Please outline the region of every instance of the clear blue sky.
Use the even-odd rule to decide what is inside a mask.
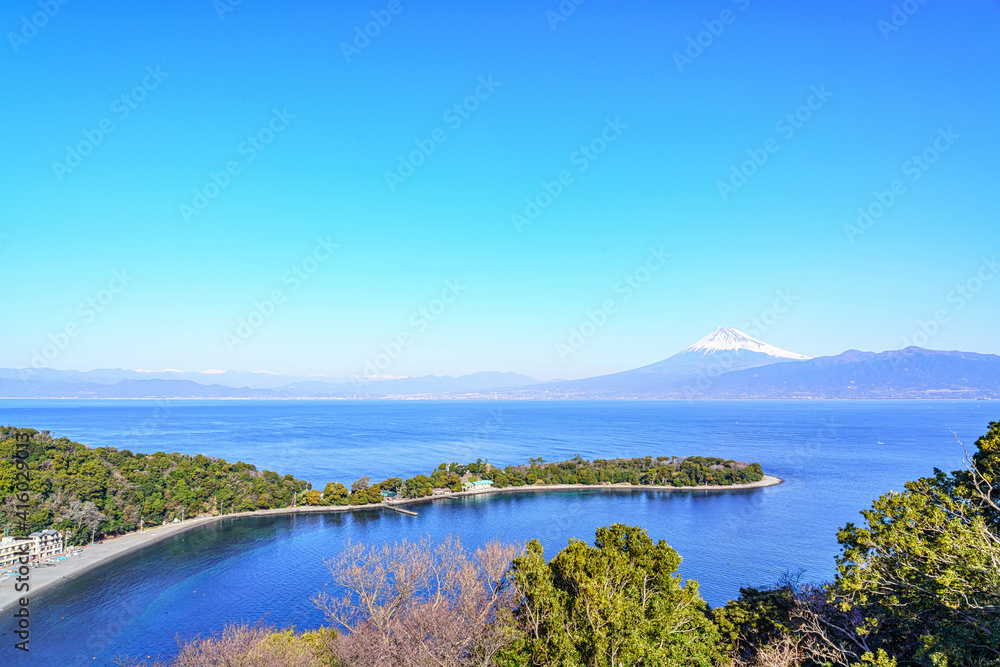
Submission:
[[[383,371],[385,375],[458,374],[481,370],[517,371],[541,378],[576,377],[621,370],[662,359],[721,325],[746,328],[755,316],[771,322],[751,332],[771,344],[818,357],[852,348],[879,350],[903,347],[940,310],[944,319],[924,347],[1000,353],[1000,284],[983,265],[1000,247],[1000,4],[994,1],[928,2],[890,32],[894,2],[797,3],[784,0],[614,3],[590,0],[557,22],[558,2],[243,1],[220,15],[223,0],[68,2],[47,18],[37,0],[9,0],[0,10],[0,116],[2,123],[0,254],[5,325],[0,330],[0,367],[23,367],[68,325],[75,333],[47,364],[55,368],[223,369],[352,375],[401,334],[409,342]],[[608,299],[615,311],[563,360],[556,349]],[[901,194],[860,235],[845,229],[897,179]],[[568,185],[529,225],[512,222],[563,171]],[[276,289],[283,301],[243,339],[236,325]],[[719,193],[749,152],[768,159],[739,187]],[[405,178],[386,180],[417,142],[435,147]],[[317,237],[340,245],[304,281],[287,272],[311,256],[327,257]],[[432,322],[419,313],[436,305],[449,280],[458,282],[458,294]],[[214,172],[226,185],[195,215],[196,197]],[[374,13],[389,21],[367,42],[352,42]],[[645,274],[650,246],[671,254],[664,266]],[[768,313],[781,289],[795,297],[782,314]],[[907,161],[927,150],[937,160],[923,169]],[[628,297],[623,276],[649,279]],[[777,124],[798,111],[804,122]],[[591,141],[600,155],[576,152]],[[124,290],[112,272],[125,270]]]

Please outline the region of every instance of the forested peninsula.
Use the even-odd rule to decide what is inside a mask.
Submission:
[[[642,527],[617,524],[597,528],[592,544],[573,537],[558,554],[546,553],[538,539],[523,543],[493,541],[469,550],[458,539],[401,541],[390,544],[350,543],[325,561],[332,581],[312,598],[326,621],[321,627],[303,630],[237,623],[211,636],[192,638],[168,661],[123,657],[116,664],[126,667],[199,667],[224,664],[269,667],[367,667],[433,665],[441,667],[836,667],[998,667],[1000,656],[1000,423],[991,421],[988,432],[977,441],[965,469],[906,482],[904,490],[883,495],[862,513],[863,523],[845,525],[835,536],[841,548],[832,580],[804,582],[801,573],[787,573],[771,586],[741,588],[739,597],[713,609],[701,597],[698,582],[681,578],[681,555],[664,540],[654,541]]]
[[[430,473],[409,478],[393,477],[374,483],[366,476],[349,485],[330,481],[321,491],[309,482],[240,462],[232,463],[208,456],[158,452],[149,455],[111,447],[91,448],[63,437],[54,439],[48,431],[0,426],[0,512],[5,527],[27,524],[32,531],[52,527],[67,535],[67,544],[80,544],[109,535],[118,535],[179,518],[304,506],[355,506],[379,504],[390,498],[418,499],[444,493],[459,492],[477,482],[487,481],[490,488],[537,487],[560,485],[624,485],[678,487],[712,487],[751,484],[764,479],[761,465],[711,457],[656,457],[585,460],[579,456],[556,464],[537,458],[524,465],[497,467],[481,459],[469,464],[443,463]],[[25,504],[14,498],[26,492]],[[15,452],[28,452],[22,460],[15,456]],[[18,472],[19,460],[27,471]]]

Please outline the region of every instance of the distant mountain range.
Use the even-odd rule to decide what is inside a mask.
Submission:
[[[773,347],[732,328],[721,328],[661,362],[614,374],[569,381],[541,382],[517,373],[483,372],[458,377],[430,376],[389,379],[334,378],[320,376],[300,377],[259,372],[209,371],[205,372],[102,370],[84,372],[47,369],[0,369],[0,398],[222,398],[245,399],[337,398],[344,399],[384,398],[621,399],[995,399],[1000,398],[1000,355],[937,351],[914,347],[878,353],[850,350],[839,355],[814,358]]]
[[[912,346],[901,350],[878,353],[850,350],[839,355],[818,358],[796,363],[777,364],[725,374],[719,377],[706,392],[717,398],[946,398],[953,399],[1000,398],[1000,356],[960,352],[934,351]]]
[[[687,397],[705,381],[727,373],[790,361],[808,361],[809,357],[770,346],[735,329],[722,327],[717,329],[707,336],[667,359],[639,368],[618,373],[572,381],[544,383],[530,389],[529,393],[546,392],[576,397],[600,398],[635,397]]]
[[[289,375],[283,375],[262,371],[251,372],[239,371],[209,370],[197,372],[192,372],[169,369],[158,371],[111,369],[101,369],[90,371],[60,370],[45,368],[37,369],[0,369],[0,380],[29,378],[36,381],[49,382],[63,381],[75,384],[88,383],[102,385],[115,384],[124,380],[154,380],[187,381],[199,384],[214,384],[228,387],[265,388],[278,388],[298,381],[315,380],[333,383],[348,383],[351,378],[335,378],[323,376],[313,376],[306,378]]]
[[[475,373],[455,378],[450,376],[430,376],[389,379],[344,378],[328,379],[236,372],[211,372],[206,374],[193,372],[165,371],[152,373],[115,369],[104,369],[85,372],[44,369],[0,369],[0,398],[103,398],[107,399],[140,398],[216,399],[220,398],[261,399],[318,398],[383,398],[433,395],[471,394],[533,385],[539,381],[521,374],[496,372]],[[241,377],[248,382],[240,386]]]

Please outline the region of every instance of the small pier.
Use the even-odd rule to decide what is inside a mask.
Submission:
[[[410,510],[404,509],[400,507],[396,507],[390,504],[385,504],[384,507],[391,510],[404,514],[412,516],[418,516],[418,513]]]

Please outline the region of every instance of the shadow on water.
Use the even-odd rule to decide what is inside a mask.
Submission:
[[[643,526],[654,540],[664,539],[682,555],[681,576],[698,580],[705,599],[715,606],[738,594],[740,585],[767,585],[785,571],[803,569],[811,581],[831,577],[837,548],[835,532],[879,495],[938,468],[960,468],[962,452],[950,436],[952,427],[969,442],[984,430],[990,417],[977,403],[871,402],[648,404],[503,404],[504,427],[473,439],[485,421],[490,404],[284,404],[264,406],[232,403],[179,405],[141,447],[147,451],[202,451],[233,460],[240,459],[316,481],[351,480],[392,463],[406,469],[386,471],[406,475],[427,471],[442,460],[486,458],[502,464],[541,455],[548,460],[565,460],[578,453],[585,457],[704,454],[755,461],[787,482],[776,487],[718,492],[678,492],[605,490],[522,492],[411,504],[418,517],[383,510],[228,519],[170,538],[89,573],[32,602],[32,665],[107,665],[115,655],[172,655],[177,641],[220,630],[229,622],[264,620],[277,626],[317,627],[324,621],[310,598],[332,584],[323,560],[336,554],[346,540],[379,544],[429,535],[437,541],[452,533],[471,549],[493,539],[523,542],[537,537],[550,558],[573,537],[592,542],[596,528],[618,522]],[[151,408],[141,403],[91,404],[9,402],[4,421],[47,428],[96,445],[113,444],[124,424],[142,420]],[[295,470],[286,470],[287,451],[273,442],[293,442]],[[0,664],[15,664],[11,644],[0,645]],[[371,425],[394,422],[393,437]]]

